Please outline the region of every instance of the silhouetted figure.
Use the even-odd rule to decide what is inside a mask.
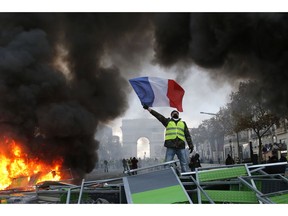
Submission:
[[[278,159],[276,155],[271,156],[273,157],[269,157],[268,162],[269,163],[274,163],[278,162]]]
[[[270,174],[280,174],[285,173],[286,167],[286,165],[276,165],[274,166],[269,166],[265,167],[264,171]],[[285,162],[286,161],[282,161],[286,157],[282,158],[282,155],[278,161],[277,155],[276,157],[277,153],[276,151],[272,152],[273,155],[270,158],[269,156],[268,163],[269,163]]]
[[[287,162],[287,158],[283,155],[282,154],[279,160],[279,162]]]
[[[235,164],[235,163],[234,159],[229,155],[231,154],[228,154],[225,162],[226,165],[231,165]]]
[[[136,157],[132,157],[134,158],[131,160],[132,165],[132,169],[137,169],[138,167],[138,161]],[[136,171],[131,174],[133,175],[137,174],[137,171]]]
[[[142,161],[140,157],[138,159],[138,168],[141,168],[142,166]]]
[[[287,164],[283,165],[280,165],[280,171],[279,169],[280,173],[285,173],[287,165]],[[287,158],[283,155],[282,154],[279,160],[279,162],[287,162]]]
[[[104,160],[104,172],[108,172],[108,161],[106,160]]]
[[[196,154],[192,156],[190,160],[189,167],[191,170],[191,171],[195,171],[195,168],[197,168],[201,167],[200,158],[200,156],[197,152]]]
[[[130,157],[127,162],[128,164],[129,170],[133,169],[132,168],[132,157]]]
[[[128,163],[126,159],[124,157],[122,160],[123,170],[124,168],[123,172],[126,172],[124,171],[128,170]]]

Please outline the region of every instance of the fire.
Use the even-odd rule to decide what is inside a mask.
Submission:
[[[20,143],[16,143],[13,139],[6,138],[0,141],[0,190],[17,187],[21,187],[34,186],[36,183],[49,180],[52,181],[56,181],[61,180],[61,174],[60,169],[63,161],[61,159],[53,161],[53,164],[46,164],[42,162],[37,158],[34,158],[28,155],[23,148]]]

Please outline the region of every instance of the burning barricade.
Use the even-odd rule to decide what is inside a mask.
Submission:
[[[9,190],[14,189],[29,190],[33,188],[37,183],[48,180],[57,181],[63,179],[60,170],[62,166],[62,159],[54,160],[52,164],[47,164],[39,160],[39,158],[29,156],[23,147],[18,143],[12,139],[5,138],[5,139],[0,140],[0,178],[0,190]]]

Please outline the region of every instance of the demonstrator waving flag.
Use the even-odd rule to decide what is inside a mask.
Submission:
[[[140,77],[129,80],[140,100],[144,109],[148,111],[156,118],[162,123],[166,130],[165,135],[164,147],[166,147],[165,162],[172,161],[176,154],[180,162],[181,172],[186,172],[188,167],[187,164],[188,164],[186,152],[185,147],[186,141],[191,153],[193,151],[194,147],[190,133],[186,122],[182,120],[179,116],[179,112],[183,112],[182,104],[182,100],[185,92],[183,88],[173,80],[169,79],[165,79],[156,77]],[[161,114],[150,108],[151,107],[156,107],[167,106],[176,108],[178,110],[173,110],[168,118],[165,117]]]
[[[143,105],[147,105],[150,107],[163,107],[167,106],[176,108],[179,112],[183,112],[182,104],[182,100],[185,92],[183,88],[175,81],[171,79],[167,79],[156,77],[138,77],[129,80],[129,81],[140,100]]]

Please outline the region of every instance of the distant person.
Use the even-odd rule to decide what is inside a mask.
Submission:
[[[130,157],[127,162],[128,164],[129,171],[131,168],[132,170],[132,157]]]
[[[192,156],[190,160],[189,167],[193,173],[194,170],[195,172],[195,168],[197,168],[201,167],[200,158],[200,156],[197,152],[196,154]]]
[[[268,162],[270,163],[274,163],[278,162],[278,159],[276,155],[274,154],[273,153],[272,157],[269,157]]]
[[[141,168],[142,166],[142,161],[140,157],[138,159],[138,168]]]
[[[190,150],[190,154],[192,152],[194,147],[193,145],[191,136],[188,128],[185,122],[180,119],[182,118],[179,118],[179,113],[177,110],[173,110],[170,115],[170,118],[166,118],[162,115],[154,110],[150,108],[146,105],[143,105],[143,108],[147,110],[157,119],[161,122],[166,129],[164,147],[165,145],[166,149],[165,162],[171,161],[173,160],[175,155],[177,155],[178,159],[179,159],[181,168],[181,172],[187,172],[187,165],[188,165],[186,152],[185,147],[185,146],[186,141],[188,145]]]
[[[137,169],[138,167],[138,159],[135,157],[133,157],[131,161],[132,165],[132,169]],[[133,175],[137,174],[137,171],[136,171],[132,173]]]
[[[225,162],[226,165],[231,165],[235,164],[235,163],[234,159],[229,155],[231,154],[228,154]]]
[[[279,162],[287,162],[287,158],[282,154],[279,160]]]
[[[104,172],[108,172],[108,161],[106,160],[104,160]]]
[[[270,174],[281,174],[285,173],[286,168],[286,164],[284,165],[280,165],[268,166],[264,168],[264,171]],[[272,163],[285,162],[284,159],[286,157],[282,157],[282,155],[278,161],[278,159],[276,155],[277,155],[277,152],[276,151],[272,151],[272,155],[273,156],[269,157],[268,163]]]
[[[128,163],[126,159],[124,157],[122,160],[122,164],[124,171],[123,169],[123,173],[128,170]]]
[[[287,164],[284,165],[280,165],[280,171],[278,172],[282,173],[285,173],[286,171]],[[279,162],[286,162],[287,163],[287,158],[282,154],[279,160]]]

